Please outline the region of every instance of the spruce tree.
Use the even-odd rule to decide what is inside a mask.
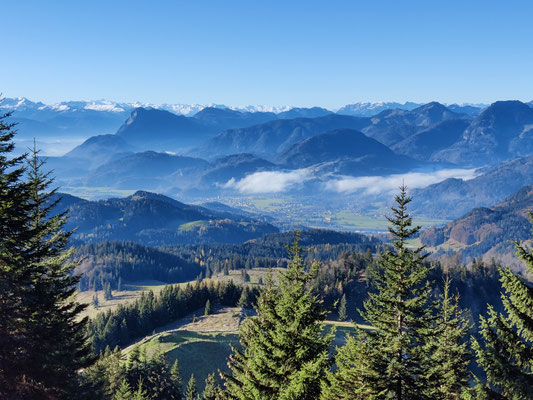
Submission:
[[[106,386],[105,391],[110,398],[120,387],[124,378],[128,378],[123,362],[123,356],[119,348],[117,346],[112,352],[107,348],[102,361],[105,371]],[[137,383],[130,380],[128,382],[131,388],[135,388]]]
[[[427,350],[428,354],[431,354],[431,364],[428,376],[430,384],[428,388],[430,397],[435,400],[456,400],[461,398],[468,388],[470,373],[468,367],[472,357],[466,338],[470,327],[465,313],[459,309],[458,304],[459,297],[450,295],[450,280],[447,276],[444,281],[443,292],[438,305],[437,315],[434,327]]]
[[[53,215],[53,211],[61,199],[55,197],[57,189],[50,189],[53,181],[49,174],[42,171],[44,162],[38,158],[38,153],[34,148],[28,169],[28,182],[30,193],[28,201],[31,207],[28,217],[28,230],[31,234],[25,244],[26,275],[31,285],[24,295],[27,318],[25,326],[28,336],[27,347],[30,355],[24,371],[25,375],[44,389],[60,398],[69,398],[76,390],[78,382],[78,370],[88,365],[90,352],[85,335],[86,318],[79,320],[78,316],[86,306],[78,304],[72,300],[79,277],[71,275],[75,265],[69,261],[73,250],[65,250],[72,232],[62,230],[67,218],[65,213]]]
[[[242,290],[241,295],[237,304],[239,308],[248,308],[251,306],[250,291],[249,287],[248,286],[244,286]]]
[[[316,275],[318,267],[315,263],[307,273],[302,263],[301,250],[297,239],[290,249],[293,254],[293,259],[286,271],[281,273],[278,287],[274,287],[272,278],[258,299],[256,309],[258,317],[247,318],[241,326],[240,337],[242,351],[235,349],[228,364],[232,374],[222,374],[225,381],[225,397],[232,399],[260,400],[267,399],[315,399],[319,397],[321,383],[330,364],[328,349],[334,332],[325,335],[322,322],[327,314],[322,305],[322,301],[309,289],[309,283]]]
[[[202,400],[215,400],[218,398],[219,388],[216,382],[215,375],[214,373],[210,374],[209,374],[205,381],[205,385],[204,389],[202,393]]]
[[[211,314],[211,303],[209,299],[208,298],[205,304],[204,312],[204,316],[207,316]]]
[[[363,342],[364,338],[364,334],[360,329],[356,327],[356,335],[352,336],[348,335],[345,344],[339,348],[335,358],[336,370],[328,372],[327,378],[323,384],[321,396],[321,400],[361,400],[381,398],[373,392],[372,383],[378,381],[381,377],[379,372],[371,369],[370,363],[374,355],[371,349]]]
[[[54,200],[55,190],[51,190],[52,178],[41,170],[43,165],[35,149],[26,169],[20,166],[21,158],[9,160],[6,153],[12,150],[12,125],[5,124],[0,117],[0,226],[0,304],[2,315],[0,326],[0,394],[7,397],[56,398],[70,398],[78,386],[78,370],[88,364],[90,351],[85,338],[85,327],[86,319],[78,320],[79,313],[86,307],[71,301],[79,279],[71,275],[74,265],[68,262],[71,252],[65,250],[71,233],[63,230],[66,219],[65,214],[51,215],[59,200]]]
[[[171,370],[164,356],[161,352],[158,352],[145,361],[145,365],[143,377],[145,382],[145,387],[148,397],[152,399],[171,400],[176,400],[175,398],[176,390],[175,385],[171,376]]]
[[[194,400],[198,399],[199,393],[198,391],[194,374],[192,374],[189,380],[186,388],[185,397],[186,400]]]
[[[117,391],[113,394],[112,400],[133,400],[134,398],[134,393],[132,393],[130,386],[126,379],[123,379],[120,386]]]
[[[484,370],[487,380],[487,385],[479,383],[476,389],[477,397],[485,399],[496,398],[514,399],[519,400],[533,398],[533,286],[524,279],[507,268],[499,268],[503,292],[501,296],[506,315],[497,312],[490,306],[488,310],[488,317],[480,317],[480,326],[479,331],[482,341],[473,339],[473,345],[479,366]],[[520,243],[514,242],[520,259],[524,261],[529,272],[533,274],[533,252]],[[530,213],[530,218],[533,223],[533,213]]]
[[[7,398],[30,389],[27,383],[22,381],[19,372],[28,354],[24,343],[27,339],[22,326],[25,320],[24,310],[21,306],[22,297],[25,281],[25,254],[20,251],[20,243],[24,243],[28,239],[27,228],[27,217],[30,211],[30,206],[28,200],[29,190],[26,184],[22,179],[25,173],[24,156],[16,157],[10,157],[10,153],[14,150],[13,138],[15,134],[14,128],[15,124],[7,122],[11,113],[0,115],[0,317],[0,398]]]
[[[347,308],[346,310],[347,303],[346,296],[344,293],[339,303],[338,314],[340,322],[341,321],[345,321],[347,318]]]
[[[102,355],[94,364],[84,369],[81,375],[82,384],[77,398],[83,399],[100,400],[100,399],[109,398],[106,394],[108,387],[108,376],[105,363]],[[123,375],[122,379],[124,379]]]
[[[112,300],[113,297],[112,294],[111,286],[109,282],[105,282],[103,286],[104,294],[104,299],[107,300]]]
[[[147,348],[143,347],[141,352],[141,348],[139,345],[135,345],[130,352],[128,358],[127,364],[126,366],[128,379],[131,385],[137,385],[138,381],[143,377],[144,373],[144,367],[146,356],[146,349]]]
[[[181,400],[183,396],[182,393],[182,381],[179,369],[179,366],[178,359],[176,358],[171,368],[170,373],[170,379],[173,385],[172,396],[171,398],[174,400]]]
[[[356,338],[347,341],[337,357],[338,370],[334,375],[329,377],[330,385],[326,385],[325,393],[333,393],[339,399],[358,399],[377,398],[401,400],[417,400],[430,398],[428,394],[429,383],[428,378],[431,362],[426,351],[434,320],[432,313],[431,288],[427,279],[431,268],[423,262],[422,248],[410,249],[405,242],[418,232],[420,227],[412,227],[412,219],[407,212],[407,206],[411,199],[406,192],[406,187],[402,186],[392,208],[393,216],[388,219],[390,223],[389,231],[393,239],[393,248],[385,252],[377,263],[373,264],[368,271],[371,288],[361,314],[363,318],[373,328],[365,331],[359,330]],[[349,382],[352,376],[358,385]]]
[[[134,400],[148,400],[149,398],[145,389],[144,388],[144,383],[142,378],[140,378],[137,384],[137,388],[134,394],[133,399]]]

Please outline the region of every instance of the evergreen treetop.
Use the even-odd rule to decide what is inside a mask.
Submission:
[[[343,294],[343,295],[339,303],[338,314],[340,322],[341,321],[345,321],[347,318],[347,308],[346,310],[347,305],[346,294]]]
[[[209,299],[208,298],[205,304],[204,311],[204,316],[207,316],[211,314],[212,312],[211,307],[211,303]]]
[[[476,390],[479,398],[503,398],[520,400],[533,398],[533,286],[508,268],[499,268],[502,286],[505,291],[501,294],[505,315],[497,312],[490,306],[488,310],[488,317],[480,317],[480,327],[479,332],[483,341],[472,340],[478,363],[486,373],[487,385],[478,384]],[[520,243],[515,242],[518,257],[524,261],[529,272],[533,273],[533,252]],[[533,213],[530,212],[530,218],[533,222]]]
[[[432,355],[428,377],[430,384],[429,390],[430,397],[435,400],[456,400],[462,398],[469,386],[469,364],[472,357],[468,342],[466,338],[470,328],[467,316],[464,311],[460,310],[458,305],[459,295],[454,296],[450,295],[450,278],[446,276],[441,297],[438,302],[437,315],[427,352]]]
[[[430,386],[428,372],[431,364],[430,356],[426,351],[434,324],[433,307],[430,284],[427,279],[431,268],[423,262],[422,248],[410,249],[405,241],[418,232],[420,227],[412,227],[412,219],[407,212],[407,205],[412,199],[406,195],[406,186],[402,186],[392,208],[393,216],[388,219],[391,225],[389,229],[393,240],[393,247],[385,252],[378,261],[367,270],[371,287],[361,315],[372,328],[367,330],[358,329],[356,338],[350,338],[340,350],[336,358],[338,370],[328,376],[329,383],[325,385],[323,399],[330,397],[334,399],[375,399],[415,400],[430,399],[428,392]]]
[[[75,264],[67,262],[72,252],[65,250],[71,233],[63,230],[66,219],[66,214],[54,214],[53,210],[58,200],[52,201],[55,191],[51,187],[53,180],[48,173],[43,172],[43,162],[38,156],[38,151],[34,148],[27,166],[19,166],[21,159],[9,160],[3,153],[0,157],[0,218],[3,230],[0,243],[0,300],[2,315],[0,326],[1,347],[0,354],[0,392],[6,390],[7,397],[28,396],[33,398],[52,397],[60,399],[69,398],[77,391],[79,384],[77,371],[91,362],[90,349],[85,338],[85,326],[87,319],[77,318],[85,306],[71,301],[79,278],[71,274]],[[9,131],[13,126],[1,123],[1,140],[11,140],[13,132]],[[10,144],[2,142],[0,152],[11,151],[14,147]]]
[[[205,381],[205,386],[202,395],[202,400],[215,400],[219,398],[219,392],[220,390],[216,382],[215,373],[210,373],[212,374],[209,374]]]
[[[380,372],[381,378],[375,382],[374,391],[398,400],[417,399],[426,399],[428,355],[424,351],[433,322],[430,284],[427,279],[431,268],[422,261],[426,256],[422,254],[423,246],[412,250],[408,247],[406,241],[419,232],[420,226],[412,226],[412,218],[407,211],[407,206],[412,200],[407,195],[407,187],[401,186],[399,195],[395,196],[395,205],[391,208],[393,215],[387,218],[390,223],[389,231],[393,239],[393,249],[387,251],[382,255],[381,260],[371,271],[371,285],[374,289],[369,292],[369,298],[365,301],[362,316],[374,329],[366,332],[364,340],[373,351],[372,360],[372,368]]]
[[[186,400],[197,400],[199,396],[199,392],[198,391],[194,374],[192,374],[189,380],[186,388],[185,397]]]
[[[22,179],[25,173],[25,156],[11,157],[10,154],[14,149],[13,137],[15,124],[7,122],[11,113],[0,115],[0,316],[0,382],[0,397],[14,396],[19,391],[26,391],[27,388],[20,384],[20,378],[19,373],[25,360],[28,356],[25,345],[29,339],[24,331],[25,313],[21,305],[26,281],[25,272],[26,268],[25,254],[20,245],[30,238],[28,231],[28,217],[31,207],[28,201],[29,195],[28,185]]]
[[[280,273],[279,285],[275,288],[270,278],[267,287],[258,298],[256,309],[257,317],[248,318],[241,326],[240,338],[243,351],[235,349],[228,364],[232,374],[223,374],[226,388],[224,396],[231,399],[313,399],[319,397],[321,383],[330,364],[328,349],[333,333],[324,334],[322,322],[328,314],[322,306],[322,301],[308,288],[319,267],[314,264],[307,273],[301,259],[301,250],[297,239],[290,249],[293,255],[292,261],[285,272]]]
[[[134,394],[131,390],[130,386],[126,379],[124,378],[121,383],[119,388],[118,389],[114,394],[112,398],[112,400],[133,400],[134,398]]]
[[[170,379],[173,385],[173,397],[171,397],[175,400],[181,400],[183,396],[182,389],[182,380],[179,369],[179,363],[177,358],[176,358],[171,368],[170,373]]]

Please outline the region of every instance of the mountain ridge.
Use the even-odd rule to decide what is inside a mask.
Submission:
[[[423,244],[434,247],[444,245],[453,246],[461,245],[458,250],[466,261],[476,257],[490,258],[503,256],[509,265],[515,250],[511,240],[529,240],[531,228],[528,212],[533,210],[533,184],[523,187],[502,201],[491,207],[479,207],[473,209],[461,217],[447,224],[443,227],[433,227],[421,232],[420,239]],[[512,264],[516,267],[520,265],[515,258]]]
[[[57,193],[53,199],[61,199],[55,209],[56,213],[68,211],[69,217],[65,228],[70,230],[77,228],[72,238],[76,241],[89,243],[112,240],[130,241],[146,245],[158,245],[200,243],[241,243],[250,239],[259,237],[264,234],[278,232],[274,226],[248,215],[232,213],[231,218],[228,212],[212,210],[199,206],[189,205],[160,194],[144,191],[138,191],[128,197],[94,201],[83,200],[74,196]]]
[[[356,130],[344,129],[337,129],[304,140],[295,144],[279,156],[278,161],[282,166],[295,169],[308,167],[317,164],[335,162],[345,166],[341,169],[337,169],[337,173],[345,175],[362,175],[380,169],[382,174],[387,169],[389,174],[415,166],[415,162],[407,157],[397,155],[388,147]],[[351,163],[351,168],[345,167]]]
[[[413,198],[412,207],[415,212],[429,216],[444,216],[454,218],[459,218],[474,207],[487,207],[497,203],[524,186],[531,184],[533,173],[533,155],[526,157],[518,158],[484,170],[480,175],[472,179],[464,181],[460,179],[450,178],[422,189],[413,190]]]

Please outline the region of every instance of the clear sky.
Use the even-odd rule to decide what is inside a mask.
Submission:
[[[159,103],[221,103],[232,106],[251,104],[337,107],[357,101],[393,101],[490,102],[500,99],[533,100],[533,1],[452,0],[358,1],[289,1],[256,0],[122,1],[117,0],[59,1],[1,1],[1,38],[0,91],[7,97],[22,96],[46,102],[79,99],[102,99]]]

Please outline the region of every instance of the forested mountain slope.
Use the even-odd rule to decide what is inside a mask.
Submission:
[[[88,201],[65,195],[66,200],[59,203],[57,211],[69,211],[68,229],[77,229],[72,239],[83,242],[99,242],[109,240],[125,240],[152,245],[225,242],[238,243],[270,233],[279,231],[274,226],[246,216],[210,210],[202,207],[184,204],[165,196],[147,192],[139,191],[133,195],[125,198],[115,198],[97,201]]]
[[[487,259],[492,257],[503,260],[508,264],[512,262],[515,267],[522,265],[512,258],[515,252],[514,246],[511,240],[516,240],[520,241],[528,239],[532,228],[529,219],[529,211],[533,211],[533,185],[529,185],[522,188],[517,192],[491,208],[483,207],[475,208],[462,217],[439,228],[433,227],[421,233],[420,238],[423,243],[429,246],[443,248],[455,248],[465,259],[470,260],[474,257],[481,257]]]

